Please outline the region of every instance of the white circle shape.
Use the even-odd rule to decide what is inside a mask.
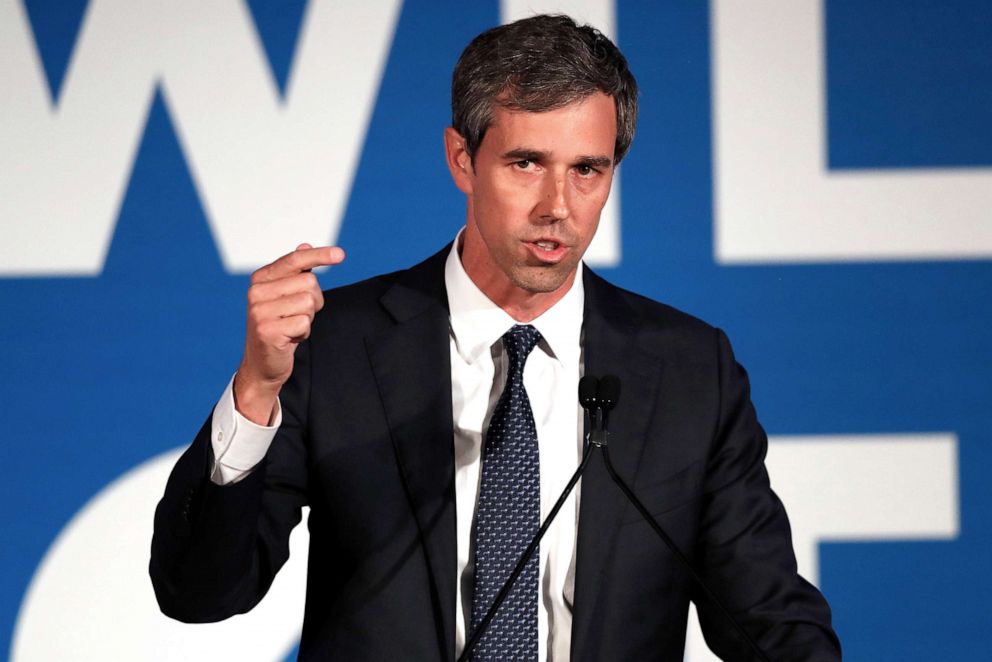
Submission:
[[[13,636],[11,662],[62,660],[103,662],[113,660],[208,662],[229,659],[282,661],[298,641],[303,615],[308,539],[306,527],[296,527],[290,539],[291,556],[262,602],[251,612],[215,624],[184,625],[163,615],[157,606],[148,573],[154,511],[170,471],[183,449],[173,450],[147,461],[119,477],[88,502],[59,533],[35,572],[20,609]]]

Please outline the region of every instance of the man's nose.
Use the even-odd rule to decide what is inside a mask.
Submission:
[[[552,220],[565,220],[570,214],[567,186],[565,176],[552,173],[549,173],[544,187],[542,203],[542,216]]]

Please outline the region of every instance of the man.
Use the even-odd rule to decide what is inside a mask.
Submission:
[[[836,660],[841,655],[825,601],[796,571],[786,513],[770,489],[763,464],[766,441],[749,401],[747,381],[723,333],[675,310],[611,286],[580,265],[608,196],[614,170],[630,145],[636,120],[636,85],[619,50],[602,35],[565,17],[539,16],[483,33],[470,44],[456,66],[452,88],[453,126],[445,131],[446,164],[467,201],[466,225],[453,245],[413,268],[321,294],[310,269],[343,261],[341,249],[302,246],[252,275],[245,354],[231,386],[173,472],[157,512],[150,570],[162,611],[183,621],[213,621],[249,610],[261,599],[288,554],[288,534],[309,504],[310,557],[301,660],[454,660],[529,539],[579,461],[583,434],[575,389],[580,375],[618,374],[625,386],[611,423],[613,462],[720,598],[772,660]],[[610,481],[600,461],[594,461],[473,654],[474,660],[681,660],[689,599],[695,599],[710,647],[726,659],[751,659],[749,651]]]

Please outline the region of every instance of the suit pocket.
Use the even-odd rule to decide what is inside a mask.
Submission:
[[[686,467],[659,480],[648,483],[644,485],[636,484],[630,487],[634,494],[652,515],[658,515],[668,512],[699,498],[703,461],[697,460]],[[629,504],[623,522],[624,524],[642,521],[642,517],[633,504]]]

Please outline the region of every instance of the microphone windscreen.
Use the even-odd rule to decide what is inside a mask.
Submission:
[[[611,410],[617,403],[620,397],[621,383],[618,377],[614,375],[607,375],[599,380],[598,399],[601,407],[607,411]]]
[[[581,378],[579,382],[579,400],[582,407],[587,409],[591,407],[595,406],[598,392],[600,387],[598,378],[588,375]]]

